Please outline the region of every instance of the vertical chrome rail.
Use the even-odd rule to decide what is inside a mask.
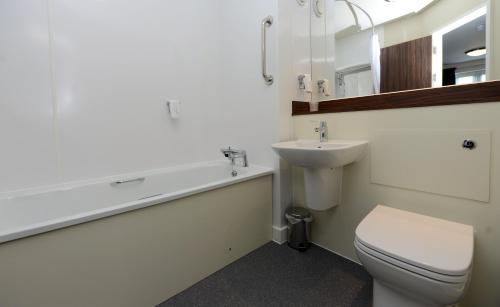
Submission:
[[[262,40],[261,42],[262,64],[262,75],[267,85],[272,85],[274,80],[272,75],[267,73],[267,49],[266,28],[270,27],[273,23],[273,17],[271,16],[267,16],[267,17],[263,19],[261,26],[261,36]]]

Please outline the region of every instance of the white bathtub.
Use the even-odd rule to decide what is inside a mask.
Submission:
[[[205,163],[201,163],[110,177],[89,181],[71,183],[55,186],[8,193],[0,193],[0,243],[57,229],[154,205],[206,191],[271,174],[272,168],[251,165],[247,168],[237,167],[238,174],[235,178],[231,176],[231,167],[227,161],[216,161]]]

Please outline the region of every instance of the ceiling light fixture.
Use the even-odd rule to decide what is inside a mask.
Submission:
[[[481,56],[486,54],[486,52],[487,52],[485,47],[479,47],[481,48],[476,48],[466,51],[465,54],[472,57],[476,57]]]

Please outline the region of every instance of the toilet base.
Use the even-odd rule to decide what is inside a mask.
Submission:
[[[425,303],[416,300],[395,290],[388,287],[374,279],[373,282],[373,307],[442,307],[442,306]]]

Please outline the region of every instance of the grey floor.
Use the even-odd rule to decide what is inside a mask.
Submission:
[[[372,279],[362,267],[317,246],[313,246],[306,252],[302,253],[294,250],[285,245],[280,245],[271,242],[240,259],[159,305],[160,307],[179,306],[337,306],[372,306]]]

